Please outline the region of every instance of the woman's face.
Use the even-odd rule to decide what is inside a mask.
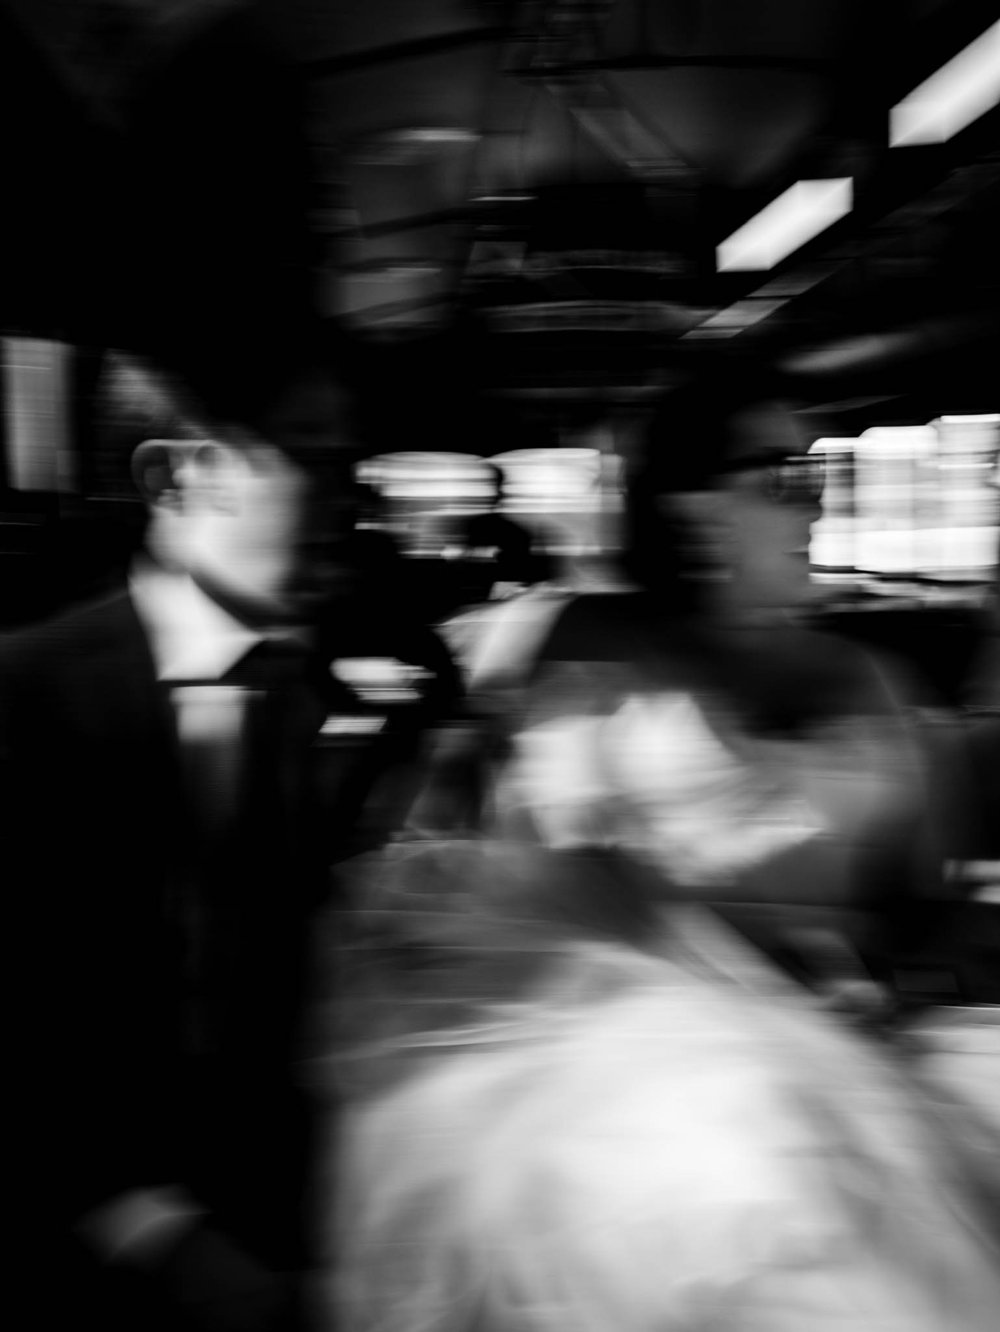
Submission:
[[[810,600],[815,593],[810,578],[809,548],[812,524],[821,516],[820,499],[805,486],[788,492],[775,477],[775,473],[795,466],[785,462],[777,468],[761,468],[734,473],[724,478],[722,489],[727,530],[730,575],[729,597],[734,609],[766,611],[792,609]]]
[[[709,491],[671,497],[686,528],[692,531],[710,557],[701,562],[713,570],[716,593],[712,608],[730,618],[767,616],[801,606],[815,595],[809,572],[809,548],[812,524],[821,516],[822,461],[807,455],[808,440],[801,434],[790,410],[776,403],[748,411],[734,422],[735,441],[725,467]]]

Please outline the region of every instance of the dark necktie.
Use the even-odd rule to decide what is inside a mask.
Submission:
[[[241,781],[239,819],[246,833],[253,832],[258,818],[270,824],[290,813],[298,794],[295,787],[310,736],[313,712],[308,680],[308,654],[297,644],[280,641],[264,640],[257,644],[222,678],[222,685],[236,685],[245,693],[245,711],[241,749]]]

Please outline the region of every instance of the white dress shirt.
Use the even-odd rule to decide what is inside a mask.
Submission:
[[[148,563],[136,564],[129,578],[129,590],[138,613],[148,632],[158,677],[163,680],[219,679],[265,635],[244,625],[207,596],[188,575],[169,572]]]
[[[221,683],[222,679],[265,635],[241,623],[213,601],[187,575],[170,573],[144,562],[136,566],[130,579],[130,592],[139,615],[147,630],[158,678],[165,683],[177,682],[170,690],[186,779],[203,814],[210,820],[223,822],[234,808],[249,692],[239,685]]]

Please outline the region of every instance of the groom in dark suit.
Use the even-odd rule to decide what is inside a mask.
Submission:
[[[103,1329],[282,1329],[299,1325],[290,1294],[308,1262],[303,1219],[310,1156],[309,1107],[294,1075],[310,914],[323,902],[326,873],[307,755],[331,705],[331,679],[311,655],[311,625],[337,588],[336,543],[345,526],[351,452],[343,392],[320,369],[283,382],[245,410],[199,398],[145,367],[121,358],[112,363],[103,424],[132,455],[132,470],[149,514],[143,552],[135,560],[127,590],[10,637],[0,648],[0,792],[11,965],[17,988],[16,1095],[25,1120],[15,1141],[27,1171],[19,1227],[30,1327],[97,1322]]]

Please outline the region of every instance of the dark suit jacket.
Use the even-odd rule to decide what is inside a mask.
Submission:
[[[306,921],[326,879],[305,837],[285,861],[277,850],[235,887],[209,921],[224,932],[223,1018],[207,1047],[193,1039],[205,980],[193,971],[192,919],[206,886],[182,786],[173,705],[157,678],[145,633],[127,595],[118,595],[9,637],[0,647],[0,811],[8,920],[8,955],[17,988],[19,1045],[16,1066],[30,1176],[27,1200],[44,1198],[44,1226],[67,1227],[88,1210],[128,1189],[172,1182],[190,1187],[265,1261],[280,1267],[296,1262],[289,1211],[297,1206],[306,1162],[303,1113],[289,1071]]]

